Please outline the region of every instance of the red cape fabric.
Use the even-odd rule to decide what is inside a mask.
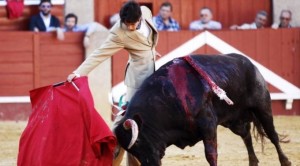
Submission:
[[[113,151],[116,145],[116,139],[115,137],[105,122],[95,109],[92,97],[88,85],[87,77],[82,77],[75,80],[74,82],[80,90],[78,92],[71,83],[63,83],[58,86],[47,86],[30,91],[30,95],[32,107],[32,112],[27,125],[21,136],[19,144],[18,166],[65,166],[107,166],[112,165]]]
[[[7,6],[6,6],[8,14],[8,18],[11,19],[15,19],[20,17],[21,15],[22,17],[24,6],[24,0],[7,0]]]

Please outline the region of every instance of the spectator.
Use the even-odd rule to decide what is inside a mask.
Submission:
[[[51,15],[51,11],[52,5],[51,0],[41,0],[39,6],[39,10],[40,10],[39,14],[32,16],[30,19],[29,29],[32,31],[37,32],[50,32],[55,31],[57,36],[57,39],[62,40],[64,39],[64,36],[61,28],[60,27],[60,23],[57,17]]]
[[[76,24],[78,23],[78,19],[77,15],[73,14],[74,13],[70,13],[65,16],[65,22],[63,30],[65,32],[85,32],[84,40],[83,41],[83,45],[86,47],[88,47],[90,43],[90,37],[94,32],[99,31],[107,31],[107,28],[106,28],[102,25],[96,22],[89,23],[89,24],[80,25]]]
[[[229,28],[233,30],[240,29],[257,29],[264,28],[267,22],[267,18],[268,16],[267,12],[262,10],[263,11],[259,11],[256,15],[255,21],[253,23],[249,24],[246,23],[241,25],[242,26],[235,25],[233,25]]]
[[[189,27],[190,30],[202,30],[209,29],[216,30],[220,30],[222,27],[221,23],[216,21],[212,20],[213,16],[211,9],[207,7],[203,7],[200,11],[200,19],[192,22],[191,23]]]
[[[153,22],[158,31],[176,31],[180,30],[180,27],[177,21],[171,17],[172,13],[172,4],[169,2],[165,2],[161,4],[159,14],[157,16],[153,17]]]
[[[281,28],[292,28],[291,24],[290,23],[290,22],[292,18],[292,12],[289,10],[282,10],[279,18],[280,20],[280,22],[278,23],[274,23],[272,26],[272,28],[276,29]]]
[[[58,28],[60,27],[60,23],[57,17],[51,15],[51,11],[52,5],[51,0],[41,0],[40,4],[39,5],[39,10],[40,10],[39,14],[35,15],[30,18],[30,22],[29,29],[32,31],[38,32],[41,31],[45,32],[54,31]]]

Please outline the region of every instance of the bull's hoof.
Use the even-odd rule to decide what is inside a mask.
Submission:
[[[258,166],[259,161],[255,155],[250,155],[249,158],[249,166]]]
[[[288,160],[281,162],[281,166],[291,166],[293,164]]]
[[[258,166],[258,162],[251,162],[250,161],[249,166]]]

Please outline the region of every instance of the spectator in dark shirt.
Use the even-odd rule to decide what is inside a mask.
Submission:
[[[159,14],[157,16],[153,17],[153,22],[158,31],[176,31],[180,30],[180,27],[177,21],[171,17],[172,13],[172,4],[169,2],[165,2],[161,4]]]
[[[52,5],[51,0],[41,0],[40,4],[39,5],[39,10],[40,10],[39,14],[35,15],[31,17],[30,22],[29,29],[36,32],[43,31],[45,32],[54,31],[58,28],[60,27],[60,23],[56,16],[51,15],[51,11]]]
[[[29,29],[32,31],[37,32],[50,32],[55,31],[56,33],[57,39],[62,40],[64,40],[64,35],[62,30],[60,27],[60,23],[57,17],[51,15],[51,11],[52,5],[51,0],[41,0],[39,6],[39,10],[40,10],[39,14],[32,16],[30,19]]]

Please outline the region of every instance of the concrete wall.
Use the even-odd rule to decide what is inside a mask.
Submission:
[[[78,22],[79,24],[83,24],[88,23],[94,21],[94,0],[65,0],[65,14],[70,13],[75,13],[78,17]]]
[[[300,0],[273,0],[273,17],[275,22],[279,22],[279,16],[282,9],[287,9],[291,10],[293,14],[292,16],[292,20],[291,24],[294,26],[300,26]]]

